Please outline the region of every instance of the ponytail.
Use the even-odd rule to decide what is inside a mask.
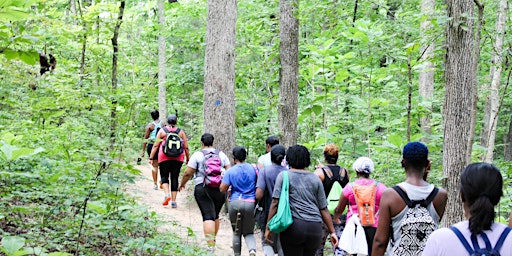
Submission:
[[[469,228],[472,234],[476,235],[485,230],[490,230],[495,218],[496,214],[493,207],[498,204],[500,199],[503,194],[502,190],[503,184],[503,179],[501,173],[494,165],[486,163],[474,163],[467,166],[461,175],[461,192],[463,202],[468,206],[470,215],[469,222]]]
[[[485,230],[490,230],[492,223],[493,225],[494,219],[496,214],[494,210],[494,206],[488,196],[482,195],[477,198],[470,207],[470,212],[471,216],[469,219],[469,228],[472,234],[478,234]]]

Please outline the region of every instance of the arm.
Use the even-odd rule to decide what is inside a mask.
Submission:
[[[267,222],[268,223],[277,212],[278,202],[279,204],[279,198],[273,198],[273,199],[270,206],[269,213],[268,217]],[[272,240],[272,235],[269,229],[268,225],[267,225],[265,231],[265,240],[268,242],[273,243]]]
[[[264,190],[260,188],[256,188],[256,198],[257,200],[261,200],[263,198],[264,194]]]
[[[344,212],[346,205],[347,207],[348,200],[344,195],[342,192],[340,196],[339,202],[334,212],[334,220],[336,224],[341,224],[340,218],[341,214]]]
[[[220,192],[226,193],[224,192],[227,192],[228,191],[229,187],[230,186],[224,183],[221,183],[220,188],[219,186]]]
[[[162,130],[160,130],[156,137],[157,138],[154,143],[153,146],[152,150],[151,150],[149,163],[151,164],[153,163],[153,159],[157,152],[162,140],[160,139],[165,138],[165,132]]]
[[[338,246],[338,238],[333,225],[331,218],[331,216],[327,208],[325,208],[320,210],[321,215],[324,222],[327,226],[330,234],[330,238],[331,242],[335,248]]]
[[[509,217],[508,226],[511,227],[512,227],[512,212],[511,212]]]
[[[325,178],[324,174],[321,168],[317,168],[314,173],[316,175],[320,178],[321,182],[323,182]]]
[[[395,193],[392,188],[387,188],[384,192],[381,198],[379,212],[379,221],[372,248],[372,256],[383,256],[386,251],[390,236],[391,214],[391,206],[396,197]]]
[[[180,191],[185,188],[185,185],[190,178],[192,177],[196,170],[197,169],[192,168],[188,166],[187,166],[182,178],[181,181],[180,185],[178,189]]]
[[[182,130],[180,132],[182,140],[183,138],[184,144],[184,149],[186,160],[186,162],[184,163],[188,164],[190,157],[189,149],[188,144],[188,140],[186,135],[184,131]]]
[[[142,151],[141,157],[144,157],[146,149],[147,144],[147,140],[149,137],[150,133],[154,128],[152,124],[152,123],[146,126],[144,138],[143,142]]]
[[[447,201],[447,193],[445,189],[439,188],[439,191],[435,198],[434,197],[433,204],[435,209],[438,214],[440,219],[438,220],[441,220],[444,214]]]

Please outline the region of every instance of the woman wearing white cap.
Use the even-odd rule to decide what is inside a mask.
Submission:
[[[378,222],[378,211],[382,194],[387,187],[383,184],[370,178],[370,174],[374,171],[374,163],[369,157],[360,157],[353,163],[353,169],[356,171],[357,179],[346,186],[344,188],[334,214],[334,219],[339,221],[339,217],[343,212],[348,203],[349,207],[347,214],[347,221],[354,215],[359,217],[359,221],[364,229],[368,251],[367,255],[371,255],[371,249]]]

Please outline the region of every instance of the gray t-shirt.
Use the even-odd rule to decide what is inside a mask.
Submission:
[[[204,172],[205,168],[204,161],[204,155],[201,151],[197,151],[199,152],[196,152],[191,156],[187,166],[192,168],[196,170],[194,175],[194,179],[195,185],[202,184],[204,180]],[[224,167],[231,164],[230,163],[229,159],[221,150],[219,153],[219,157],[221,161],[222,167]],[[212,152],[216,149],[214,148],[206,148],[202,150],[204,150],[208,152]]]
[[[327,207],[327,202],[321,181],[314,173],[290,170],[288,171],[289,177],[289,198],[290,206],[293,218],[302,219],[300,220],[315,222],[322,222],[320,210]],[[273,198],[280,198],[283,176],[283,171],[277,177],[273,193]]]

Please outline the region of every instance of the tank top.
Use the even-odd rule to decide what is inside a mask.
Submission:
[[[175,161],[184,162],[185,152],[185,151],[180,155],[176,157],[170,157],[164,154],[163,149],[164,146],[166,141],[166,137],[165,136],[160,144],[160,145],[158,153],[158,163],[174,160]],[[167,126],[167,129],[170,131],[175,131],[179,128],[176,126]]]
[[[322,169],[324,176],[323,186],[325,193],[326,197],[328,196],[331,190],[334,183],[337,182],[341,185],[342,188],[346,186],[347,185],[349,181],[347,176],[347,172],[344,173],[346,174],[342,177],[340,174],[341,167],[337,165],[329,165],[322,168]],[[327,174],[325,169],[326,167],[330,169],[333,175],[330,179]]]
[[[161,128],[161,122],[159,122],[153,121],[154,127],[154,128],[151,132],[149,136],[149,140],[152,142],[154,142],[155,141],[158,130]]]

